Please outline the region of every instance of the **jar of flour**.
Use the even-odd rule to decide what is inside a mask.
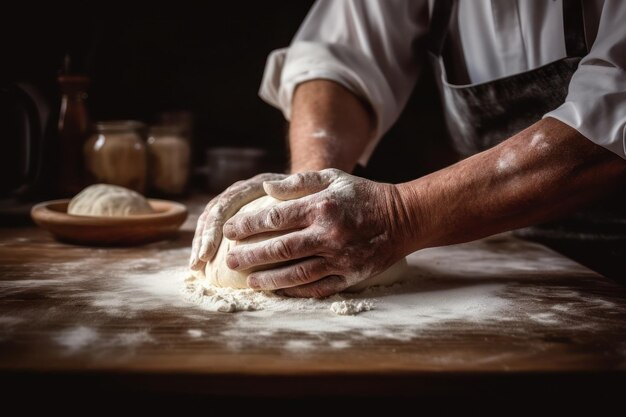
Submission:
[[[149,181],[150,187],[154,192],[164,195],[179,195],[184,192],[187,184],[190,168],[190,159],[191,151],[189,142],[182,134],[180,128],[173,126],[155,126],[150,129],[150,133],[147,141],[147,145],[149,162]]]
[[[93,182],[119,185],[136,191],[143,194],[146,188],[147,168],[147,151],[144,139],[145,124],[135,121],[107,121],[96,124],[94,133],[84,145],[85,164]]]

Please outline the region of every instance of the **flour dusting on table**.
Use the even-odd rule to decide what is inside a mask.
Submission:
[[[596,279],[593,273],[539,246],[507,237],[442,248],[424,250],[408,256],[410,277],[407,282],[384,288],[371,288],[359,293],[343,294],[321,300],[285,298],[272,293],[205,287],[186,280],[189,274],[185,265],[189,248],[161,243],[148,246],[139,258],[124,249],[91,249],[89,255],[61,261],[54,257],[40,258],[27,267],[28,276],[7,274],[0,282],[0,295],[21,299],[44,293],[47,299],[65,300],[53,308],[20,310],[0,318],[0,340],[7,340],[22,329],[29,334],[31,324],[64,323],[54,329],[53,343],[65,354],[74,355],[92,351],[94,355],[109,354],[120,360],[142,346],[176,346],[182,339],[202,346],[223,345],[234,351],[260,347],[307,354],[366,345],[373,340],[456,340],[464,335],[503,335],[524,339],[532,328],[536,339],[562,334],[593,332],[619,325],[613,315],[619,306],[602,296],[578,290],[576,282]]]
[[[217,287],[192,277],[186,279],[181,289],[181,293],[184,299],[206,310],[214,312],[231,313],[246,311],[268,310],[277,311],[328,310],[337,315],[355,315],[365,311],[369,311],[375,309],[375,300],[361,297],[347,294],[337,295],[323,299],[301,298],[292,298],[280,296],[272,292],[255,291],[251,289],[238,289]]]

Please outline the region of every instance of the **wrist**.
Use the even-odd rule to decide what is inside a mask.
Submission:
[[[400,255],[405,256],[417,250],[424,248],[420,232],[422,223],[421,219],[421,215],[418,214],[419,208],[413,204],[417,200],[410,196],[410,190],[395,184],[385,184],[386,188],[385,199],[388,210],[387,216],[390,223],[388,226],[391,231],[392,237],[395,246],[402,252]]]
[[[423,194],[423,190],[418,185],[416,181],[394,185],[396,197],[395,205],[397,208],[399,223],[398,227],[402,229],[403,242],[408,253],[436,245],[439,239],[435,224],[435,213],[430,213],[426,204],[429,200]]]

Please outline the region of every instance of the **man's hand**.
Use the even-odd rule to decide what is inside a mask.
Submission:
[[[289,200],[259,212],[234,215],[224,226],[224,235],[231,240],[240,240],[259,233],[282,230],[292,232],[262,242],[238,246],[230,251],[227,257],[227,264],[231,269],[242,270],[257,266],[288,261],[293,261],[286,266],[250,273],[247,284],[253,289],[272,290],[282,289],[282,294],[300,297],[324,297],[341,291],[361,281],[385,270],[404,255],[407,245],[404,226],[405,212],[401,205],[395,185],[378,183],[350,175],[334,168],[321,171],[294,174],[283,180],[265,182],[264,187],[267,194],[281,200]]]
[[[264,181],[284,179],[287,175],[281,174],[265,173],[243,181],[236,182],[219,195],[212,199],[206,206],[204,211],[199,217],[193,241],[190,262],[190,269],[195,270],[200,270],[213,258],[222,238],[222,230],[224,223],[244,205],[264,195],[263,185]]]

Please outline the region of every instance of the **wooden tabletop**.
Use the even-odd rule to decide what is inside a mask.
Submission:
[[[140,383],[144,389],[210,394],[289,395],[410,395],[419,392],[439,393],[514,386],[545,387],[606,383],[609,376],[623,382],[626,354],[626,289],[542,246],[517,239],[509,234],[467,244],[426,250],[410,255],[411,283],[377,295],[374,309],[355,316],[338,316],[327,310],[237,312],[232,314],[211,312],[186,300],[180,293],[194,223],[201,206],[197,201],[189,203],[191,215],[176,239],[134,248],[93,248],[68,245],[54,241],[47,233],[34,227],[0,229],[0,376],[16,386],[42,381],[54,390],[54,380],[86,387],[94,383],[124,389]]]

